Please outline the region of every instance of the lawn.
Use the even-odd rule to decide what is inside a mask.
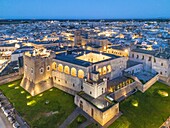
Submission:
[[[123,115],[112,124],[109,128],[159,128],[162,124],[170,115],[170,87],[161,83],[158,82],[156,83],[144,93],[138,92],[125,100],[121,103],[120,104],[120,109],[122,113],[123,111]],[[161,94],[163,93],[164,95]]]
[[[64,121],[68,116],[75,108],[74,101],[73,103],[74,97],[64,92],[59,90],[60,89],[53,88],[43,93],[33,97],[31,97],[29,93],[27,93],[24,89],[19,86],[21,81],[22,80],[18,80],[7,84],[1,85],[0,88],[3,92],[9,99],[16,109],[21,115],[30,125],[31,127],[42,128],[58,128]]]
[[[100,127],[97,123],[95,124],[96,123],[92,123],[88,126],[86,127],[89,128],[100,128]]]
[[[87,120],[83,115],[78,115],[76,119],[74,120],[73,121],[68,127],[69,128],[77,128],[78,127]]]

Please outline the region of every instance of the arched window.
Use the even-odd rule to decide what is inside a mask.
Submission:
[[[31,74],[35,73],[34,72],[33,68],[31,68]]]
[[[48,71],[50,71],[50,65],[48,65],[46,69]]]
[[[80,78],[84,78],[84,71],[80,69],[79,71],[78,69],[78,77]]]
[[[107,71],[110,72],[111,72],[111,65],[108,65],[107,67]]]
[[[102,69],[100,68],[99,67],[98,71],[101,76],[102,74]]]
[[[40,70],[40,74],[43,74],[44,72],[44,68],[42,67],[38,70]]]
[[[58,71],[63,72],[63,66],[64,65],[60,64],[58,66]]]
[[[66,74],[70,74],[70,68],[67,66],[64,67],[64,71]]]
[[[75,68],[71,68],[71,75],[76,77],[77,75],[77,70]]]
[[[105,65],[103,68],[103,74],[106,74],[107,73],[107,69]]]
[[[52,69],[55,70],[57,69],[57,65],[56,62],[53,62],[52,65]]]

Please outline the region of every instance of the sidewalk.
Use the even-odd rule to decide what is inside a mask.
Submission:
[[[9,122],[4,114],[0,108],[0,128],[12,128],[12,124],[9,123],[11,122]]]
[[[97,122],[80,108],[78,106],[67,118],[60,126],[59,128],[67,128],[67,127],[71,122],[72,124],[72,120],[73,122],[75,118],[80,114],[84,116],[87,120],[87,121],[83,123],[78,127],[80,128],[84,128],[88,126],[89,125],[94,122],[95,123]]]
[[[80,108],[77,107],[67,118],[60,126],[59,128],[67,128],[67,127],[79,114]]]

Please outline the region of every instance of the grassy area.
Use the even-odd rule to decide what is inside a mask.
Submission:
[[[76,128],[87,120],[83,115],[78,115],[76,119],[67,127],[69,128]]]
[[[149,89],[144,93],[138,92],[135,94],[131,96],[120,104],[120,109],[123,113],[124,114],[109,127],[111,128],[156,128],[160,127],[163,122],[170,116],[170,87],[161,83],[157,82]],[[168,97],[166,93],[166,97],[160,95],[160,90],[164,92],[168,93]]]
[[[101,127],[97,124],[93,123],[88,126],[86,127],[89,128],[99,128]]]
[[[13,104],[14,105],[16,109],[21,115],[31,126],[31,127],[42,128],[56,128],[60,126],[64,121],[71,113],[75,108],[75,106],[73,100],[73,96],[70,95],[66,93],[55,88],[49,90],[45,92],[34,97],[31,97],[29,93],[28,93],[18,85],[20,85],[20,80],[3,85],[1,85],[0,88]]]

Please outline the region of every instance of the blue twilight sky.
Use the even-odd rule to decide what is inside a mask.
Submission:
[[[102,19],[131,18],[170,18],[170,0],[0,0],[0,19],[44,19],[42,18],[51,19],[49,18],[58,19]]]

